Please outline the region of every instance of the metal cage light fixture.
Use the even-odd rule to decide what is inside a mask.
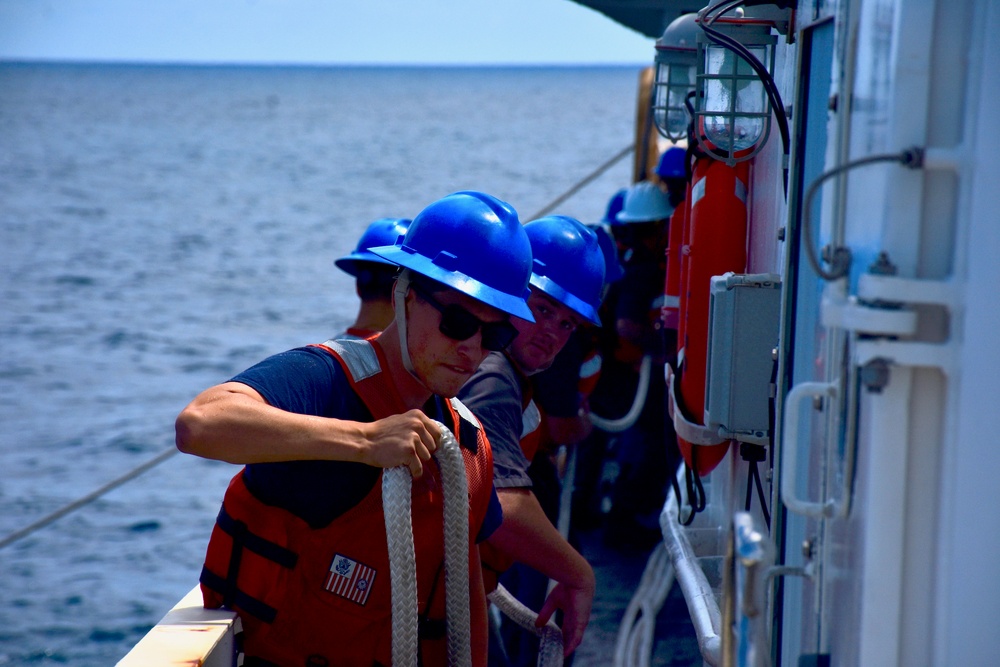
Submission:
[[[686,98],[695,89],[698,54],[697,49],[697,36],[701,31],[696,21],[698,14],[690,13],[681,16],[671,22],[656,42],[654,95],[652,109],[654,122],[660,134],[675,143],[687,138],[689,114],[686,108]]]
[[[771,34],[772,22],[759,19],[720,17],[702,25],[703,29],[698,35],[697,107],[695,114],[695,136],[702,149],[710,155],[731,165],[753,157],[766,144],[771,124],[771,107],[764,81],[747,59],[737,51],[745,50],[769,72],[773,71],[774,48],[777,38]]]

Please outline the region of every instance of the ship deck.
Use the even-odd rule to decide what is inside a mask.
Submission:
[[[594,568],[598,585],[590,621],[582,643],[573,656],[572,664],[577,667],[602,667],[614,664],[614,654],[621,622],[631,599],[640,583],[651,549],[625,548],[613,548],[604,542],[602,529],[597,528],[577,533],[575,537],[578,548]],[[700,653],[694,628],[683,596],[675,581],[657,616],[649,665],[653,667],[700,667],[704,664]]]

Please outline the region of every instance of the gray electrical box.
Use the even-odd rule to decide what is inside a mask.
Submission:
[[[778,274],[728,274],[712,277],[710,288],[709,332],[704,422],[707,427],[714,428],[724,437],[757,444],[768,444],[770,383],[773,365],[772,351],[778,343],[781,301],[781,282]]]

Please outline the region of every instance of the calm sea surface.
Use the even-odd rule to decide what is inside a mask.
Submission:
[[[386,216],[412,216],[432,200],[461,189],[480,189],[510,202],[526,220],[632,141],[638,68],[252,68],[36,65],[0,63],[0,539],[172,448],[174,416],[194,395],[274,352],[324,339],[350,323],[357,307],[352,282],[331,263],[350,250],[370,220]],[[238,468],[178,454],[114,491],[0,551],[0,665],[51,664],[112,665],[196,582],[210,530],[227,481]],[[611,194],[631,180],[630,159],[625,159],[557,210],[587,222],[599,219]]]

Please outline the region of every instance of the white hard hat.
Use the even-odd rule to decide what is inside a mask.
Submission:
[[[626,193],[623,208],[616,216],[616,221],[621,224],[652,222],[669,218],[673,212],[674,207],[670,205],[667,195],[661,191],[659,187],[649,181],[642,181],[631,186]]]

